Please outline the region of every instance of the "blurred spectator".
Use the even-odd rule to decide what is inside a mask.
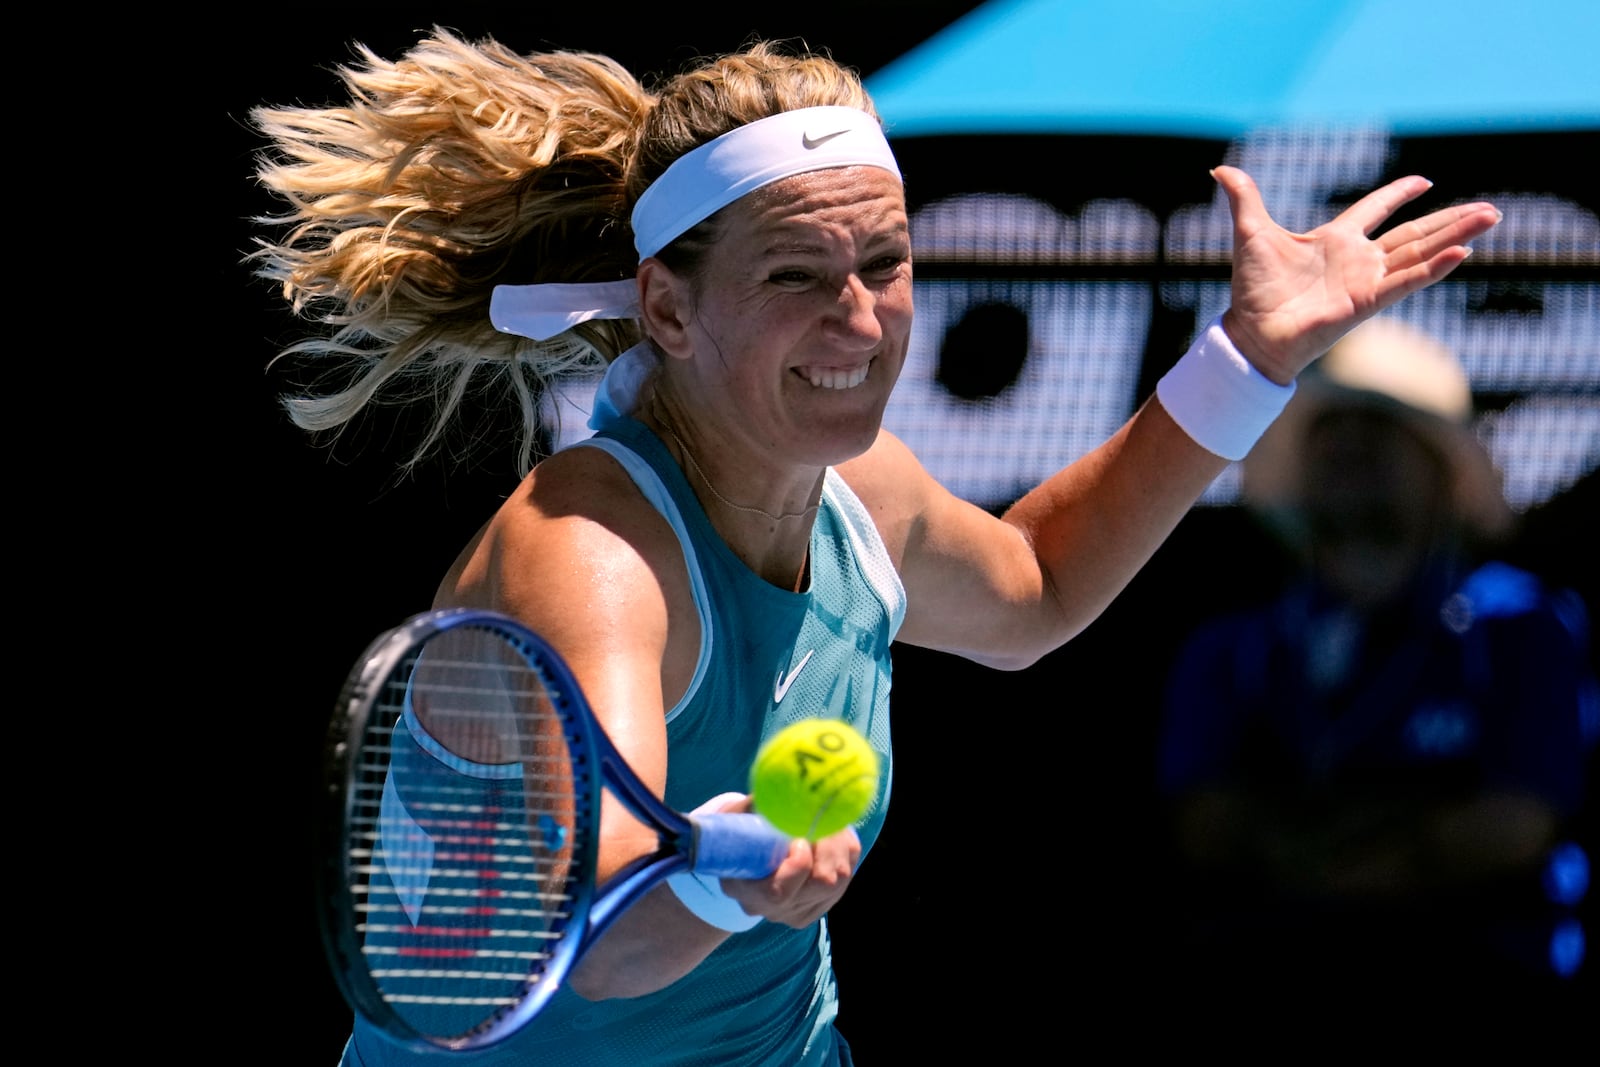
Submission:
[[[1591,842],[1580,831],[1597,710],[1585,605],[1576,594],[1503,559],[1518,520],[1505,503],[1497,470],[1471,430],[1472,399],[1466,376],[1452,353],[1398,321],[1379,317],[1351,334],[1301,378],[1300,393],[1243,464],[1245,502],[1294,564],[1293,576],[1270,600],[1202,622],[1181,647],[1168,682],[1157,750],[1163,818],[1172,835],[1176,967],[1219,991],[1241,988],[1463,990],[1569,988],[1595,967],[1582,925]]]

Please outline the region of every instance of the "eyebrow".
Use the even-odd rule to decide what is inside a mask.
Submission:
[[[801,235],[779,234],[773,236],[760,250],[759,254],[763,256],[802,255],[830,255],[834,249],[833,242],[808,239]],[[880,246],[905,244],[910,232],[908,225],[897,225],[871,235],[862,243],[861,248],[870,254]]]
[[[812,242],[788,241],[776,241],[763,247],[759,253],[764,257],[772,257],[788,255],[826,255],[830,253],[830,248],[824,244]]]

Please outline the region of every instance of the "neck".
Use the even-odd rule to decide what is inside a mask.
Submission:
[[[665,440],[669,440],[681,456],[680,463],[708,516],[731,551],[766,581],[780,588],[797,592],[805,589],[812,521],[818,506],[814,503],[795,510],[770,511],[761,507],[732,500],[715,485],[682,438],[665,419],[656,418],[651,420]]]
[[[692,452],[670,425],[663,422],[662,427],[681,452],[690,475],[704,486],[714,500],[734,512],[763,517],[774,522],[784,522],[808,518],[815,513],[817,506],[814,502],[798,509],[775,512],[754,505],[735,502],[719,490],[699,463]]]

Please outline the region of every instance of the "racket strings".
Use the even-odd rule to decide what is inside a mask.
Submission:
[[[405,661],[385,683],[354,762],[346,831],[348,883],[367,972],[383,1000],[416,1032],[446,1038],[482,1028],[495,1010],[512,1008],[551,965],[570,925],[581,923],[583,899],[575,883],[588,848],[584,828],[598,823],[597,814],[586,810],[594,791],[589,770],[572,756],[574,744],[557,695],[517,648],[484,648],[482,634],[448,635],[477,644],[463,651],[435,638],[426,652]]]

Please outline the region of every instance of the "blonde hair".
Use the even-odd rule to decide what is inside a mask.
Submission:
[[[518,412],[517,463],[523,474],[545,453],[542,399],[559,378],[595,373],[642,337],[638,322],[594,321],[542,343],[498,331],[490,324],[489,303],[495,285],[631,279],[637,266],[629,212],[645,188],[682,154],[738,126],[786,110],[828,103],[873,110],[857,74],[825,56],[766,42],[694,65],[654,92],[608,56],[575,51],[520,55],[489,38],[471,43],[437,26],[398,61],[386,61],[358,43],[359,63],[336,68],[350,100],[339,107],[254,107],[250,120],[270,144],[256,159],[256,179],[286,204],[281,212],[254,220],[281,231],[277,238],[258,238],[249,258],[257,275],[278,284],[294,315],[326,327],[277,353],[308,375],[304,386],[280,398],[292,422],[309,432],[339,432],[373,403],[430,403],[422,436],[401,464],[403,471],[444,447],[449,428],[469,397]],[[692,271],[717,230],[715,216],[691,230],[661,254],[676,269]]]

